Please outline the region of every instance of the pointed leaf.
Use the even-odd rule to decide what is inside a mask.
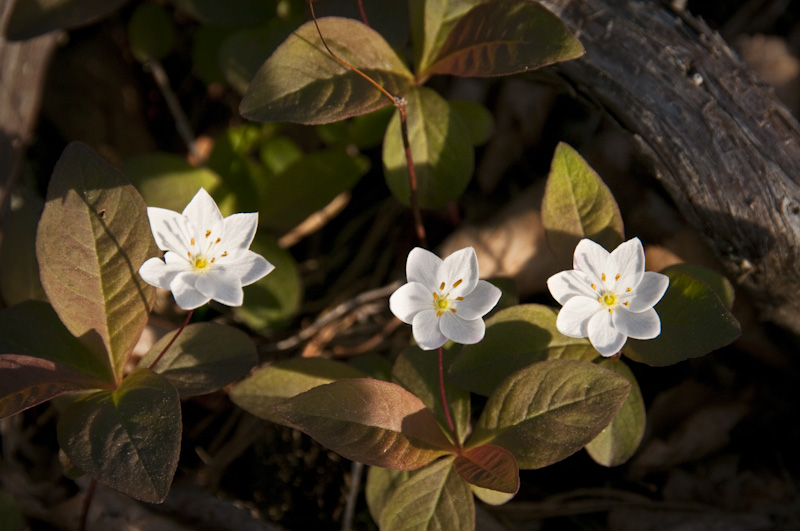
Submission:
[[[182,398],[211,393],[246,375],[258,360],[255,345],[248,335],[241,331],[232,327],[213,323],[198,323],[187,326],[151,370],[162,375],[178,390]],[[174,332],[170,332],[160,339],[139,362],[138,368],[149,368],[169,342],[174,338]]]
[[[519,489],[519,471],[516,460],[511,452],[499,446],[485,445],[467,449],[458,455],[453,464],[455,469],[462,478],[472,485],[505,493],[516,494]]]
[[[321,444],[349,459],[370,465],[401,470],[412,470],[422,467],[439,457],[455,450],[438,425],[432,414],[419,399],[398,385],[373,379],[364,378],[341,380],[314,388],[279,404],[274,407],[287,420]]]
[[[444,74],[472,77],[497,76],[532,70],[558,62],[580,57],[585,51],[582,45],[561,20],[539,3],[528,0],[490,0],[474,7],[462,17],[451,31],[425,75]]]
[[[87,389],[108,388],[111,384],[93,378],[69,366],[35,357],[11,354],[0,354],[0,420],[68,392]]]
[[[324,47],[313,22],[308,22],[299,28],[277,48],[255,75],[240,105],[240,113],[246,118],[257,121],[288,121],[307,124],[318,124],[336,121],[375,110],[392,102],[385,95],[360,75],[336,61]],[[356,20],[326,16],[318,20],[320,30],[328,46],[340,58],[370,77],[379,85],[395,97],[404,95],[411,83],[411,74],[394,51],[377,32]]]
[[[508,493],[487,489],[470,484],[470,487],[474,495],[480,500],[488,505],[497,506],[502,505],[514,498],[515,493]]]
[[[407,95],[407,125],[411,151],[416,172],[419,205],[423,208],[439,207],[459,197],[466,188],[474,170],[474,153],[470,133],[456,112],[434,91],[424,87],[411,89]],[[397,111],[390,122],[385,135],[383,150],[384,173],[388,187],[394,196],[406,205],[410,204],[410,191],[405,150],[402,139],[399,111]]]
[[[685,263],[679,263],[666,268],[661,272],[665,274],[669,271],[684,272],[708,285],[719,298],[728,310],[732,309],[735,297],[735,291],[731,282],[724,276],[715,271],[695,264]]]
[[[599,356],[587,339],[570,338],[559,333],[556,328],[557,310],[550,307],[532,304],[511,307],[498,312],[486,321],[486,335],[482,341],[473,345],[465,345],[450,367],[449,377],[457,385],[484,396],[489,396],[504,379],[514,372],[535,362],[557,358],[592,360]]]
[[[397,488],[382,510],[378,526],[383,531],[410,530],[453,531],[473,531],[475,527],[475,510],[473,497],[469,486],[454,470],[452,457],[447,457],[419,470]]]
[[[160,503],[167,495],[177,466],[181,436],[181,413],[178,393],[164,377],[145,369],[140,369],[127,376],[115,391],[102,391],[79,398],[65,410],[57,426],[59,443],[72,463],[102,483],[134,498],[153,503]]]
[[[123,4],[127,0],[25,0],[15,2],[14,7],[5,31],[7,40],[23,40],[38,36],[56,29],[69,28],[91,22],[110,13]]]
[[[425,71],[432,62],[452,29],[467,12],[485,0],[409,0],[410,22],[416,69],[418,73]]]
[[[449,429],[442,404],[438,373],[438,357],[436,353],[421,350],[416,345],[403,350],[396,360],[392,370],[392,381],[400,385],[422,400],[426,407],[434,413],[443,431],[449,435]],[[454,386],[445,380],[445,393],[447,398],[452,419],[461,442],[463,442],[470,428],[470,402],[469,393],[464,390]],[[443,353],[443,364],[446,370],[453,358],[453,353],[448,350]]]
[[[279,424],[292,425],[273,409],[276,404],[316,387],[346,378],[360,378],[364,376],[362,372],[341,362],[322,358],[292,358],[260,368],[231,389],[229,396],[235,404],[256,416]]]
[[[662,272],[670,277],[670,284],[663,298],[655,307],[661,321],[661,334],[653,340],[629,340],[623,349],[624,354],[632,360],[655,366],[664,366],[704,355],[734,341],[741,333],[740,324],[713,290],[706,283],[679,269],[667,268]]]
[[[611,422],[596,438],[586,445],[586,450],[595,462],[608,467],[617,466],[624,463],[634,455],[644,435],[646,419],[645,406],[637,380],[625,363],[618,359],[608,358],[603,358],[597,364],[618,374],[631,383],[631,391],[624,403]]]
[[[0,352],[39,358],[72,368],[82,373],[87,377],[104,382],[109,385],[116,383],[108,358],[96,356],[67,330],[49,304],[41,301],[28,301],[6,309],[0,313]]]
[[[121,379],[124,363],[146,323],[155,290],[140,279],[137,268],[148,258],[157,254],[146,213],[146,206],[141,196],[126,179],[84,144],[74,143],[68,145],[55,167],[48,190],[47,200],[38,229],[36,247],[42,284],[60,319],[71,333],[89,345],[97,355],[109,355],[115,376]]]
[[[631,386],[625,378],[591,363],[576,360],[554,359],[533,364],[509,376],[489,398],[470,441],[470,447],[489,443],[509,449],[516,458],[520,469],[536,469],[552,464],[569,456],[597,436],[612,419],[627,397]]]
[[[394,470],[378,467],[368,467],[367,476],[365,487],[365,497],[371,516],[375,522],[379,521],[380,515],[385,504],[390,499],[397,487],[407,480],[413,472]]]
[[[578,242],[583,238],[589,238],[610,250],[616,248],[624,239],[623,223],[619,209],[613,195],[599,176],[574,149],[564,143],[559,143],[554,155],[542,203],[542,219],[549,243],[561,262],[571,265],[574,250]]]
[[[20,193],[15,195],[10,202],[10,212],[6,213],[0,227],[0,296],[6,305],[10,306],[28,300],[46,300],[46,296],[40,282],[38,262],[36,261],[35,248],[36,229],[42,212],[43,201],[32,192],[24,188],[20,188]]]

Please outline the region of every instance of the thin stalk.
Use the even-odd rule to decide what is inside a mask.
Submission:
[[[199,161],[200,157],[189,121],[182,109],[176,95],[171,88],[168,77],[160,61],[155,59],[151,59],[144,65],[149,69],[165,100],[169,110],[175,121],[177,131],[186,145],[189,152],[195,161]]]
[[[459,438],[453,423],[446,396],[444,383],[443,362],[443,351],[441,345],[438,350],[438,361],[439,383],[442,403],[447,423],[452,434],[455,445],[459,448],[461,447]]]
[[[348,492],[344,514],[342,521],[342,531],[354,531],[355,527],[353,526],[354,514],[356,503],[358,497],[363,469],[363,463],[353,461],[351,464],[351,476],[350,487]]]
[[[152,370],[154,367],[160,360],[166,351],[170,348],[177,338],[188,324],[190,320],[194,310],[190,310],[181,326],[172,338],[148,368]]]
[[[369,27],[369,23],[364,9],[363,2],[362,0],[358,0],[358,5],[362,21],[365,25]]]
[[[92,478],[89,488],[87,491],[86,496],[83,502],[83,506],[79,528],[80,531],[85,531],[88,520],[88,516],[91,504],[97,485],[97,479]]]

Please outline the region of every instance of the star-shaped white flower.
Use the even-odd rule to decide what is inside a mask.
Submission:
[[[406,268],[408,282],[392,294],[389,301],[390,308],[394,315],[404,322],[412,325],[412,332],[417,345],[424,350],[437,349],[449,339],[462,344],[474,344],[484,338],[485,326],[482,318],[496,305],[502,292],[489,282],[479,279],[477,256],[473,248],[460,249],[443,260],[423,248],[414,248],[408,255]]]
[[[140,276],[149,284],[171,291],[179,307],[189,310],[204,305],[212,299],[229,306],[240,306],[243,302],[243,287],[257,281],[273,270],[274,266],[263,257],[249,250],[256,231],[258,220],[258,213],[239,213],[223,218],[215,202],[202,187],[181,213],[149,206],[147,210],[153,236],[159,249],[166,251],[163,258],[149,258],[139,269]]]
[[[588,337],[597,351],[607,357],[619,352],[629,337],[636,339],[653,339],[661,333],[660,319],[653,307],[661,299],[668,287],[669,279],[665,274],[646,272],[643,246],[637,237],[620,244],[611,254],[592,240],[584,239],[577,244],[574,254],[574,270],[563,271],[549,278],[547,284],[552,296],[563,306],[558,315],[556,325],[558,330],[566,336],[578,338]]]

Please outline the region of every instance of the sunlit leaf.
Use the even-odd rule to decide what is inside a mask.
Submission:
[[[485,0],[409,0],[410,21],[412,42],[414,50],[415,71],[419,73],[424,71],[430,66],[450,32],[465,13]]]
[[[576,360],[552,359],[531,365],[509,376],[489,398],[469,443],[470,448],[489,443],[512,451],[521,469],[537,469],[562,460],[578,450],[598,435],[619,410],[628,395],[631,385],[625,378],[591,363]]]
[[[670,277],[670,284],[663,298],[655,307],[661,321],[661,334],[654,339],[645,341],[629,339],[622,352],[632,360],[655,366],[664,366],[707,354],[732,342],[741,334],[741,328],[739,323],[722,302],[715,292],[705,283],[678,268],[667,268],[662,272]]]
[[[394,107],[387,106],[372,112],[350,118],[350,119],[343,121],[317,125],[316,130],[322,141],[331,146],[342,146],[353,145],[363,150],[379,146],[382,142],[389,122],[394,112]]]
[[[542,219],[550,245],[562,263],[571,264],[575,247],[582,238],[588,238],[598,243],[610,251],[617,247],[624,239],[623,223],[619,209],[609,189],[597,174],[575,150],[565,143],[559,143],[554,155],[542,203]]]
[[[28,300],[47,300],[39,276],[39,269],[35,253],[35,243],[36,231],[43,207],[43,201],[33,193],[24,188],[20,188],[20,193],[14,195],[10,202],[10,212],[6,212],[0,224],[0,295],[5,304],[9,306]]]
[[[372,111],[391,103],[388,97],[360,75],[336,61],[323,46],[314,23],[308,22],[299,28],[281,44],[258,71],[240,105],[240,113],[246,118],[257,121],[286,121],[310,124],[328,123]],[[394,51],[379,34],[362,23],[351,19],[332,17],[319,18],[319,28],[328,46],[338,57],[364,73],[395,97],[404,95],[411,82],[411,74]]]
[[[227,129],[216,137],[214,146],[207,163],[209,168],[222,178],[223,184],[213,195],[224,215],[239,212],[253,212],[259,210],[259,199],[265,190],[269,172],[258,159],[258,152],[263,143],[271,139],[274,133],[274,127],[248,123],[242,126]]]
[[[532,303],[508,308],[497,313],[486,321],[486,335],[482,341],[473,345],[465,345],[450,367],[449,376],[455,384],[478,394],[489,396],[502,381],[512,373],[535,362],[555,358],[592,360],[599,355],[587,339],[570,338],[561,334],[556,328],[557,309]]]
[[[340,149],[331,151],[319,151],[308,154],[293,163],[280,174],[272,176],[267,180],[265,192],[262,196],[259,211],[259,225],[280,230],[287,230],[295,226],[330,202],[341,192],[351,189],[367,171],[369,167],[369,160],[363,156],[352,157]]]
[[[453,462],[453,466],[459,475],[470,484],[483,488],[510,494],[516,494],[519,489],[519,471],[513,454],[506,449],[498,446],[486,445],[467,449],[460,453]]]
[[[665,274],[670,271],[680,272],[684,272],[708,285],[720,299],[727,309],[732,309],[733,304],[735,297],[735,291],[731,282],[725,277],[717,272],[695,264],[685,263],[671,265],[661,272]]]
[[[295,260],[289,252],[279,247],[275,239],[265,232],[257,232],[250,250],[264,256],[275,268],[269,275],[244,288],[244,302],[242,306],[232,308],[234,315],[252,329],[262,331],[282,325],[296,312],[302,300],[303,288]]]
[[[435,352],[421,350],[416,345],[403,350],[397,358],[392,370],[392,381],[402,386],[419,398],[434,414],[443,430],[449,435],[449,429],[442,404],[438,372],[438,356]],[[470,408],[469,393],[445,381],[445,391],[451,415],[461,443],[470,429]],[[443,364],[446,371],[453,357],[452,352],[448,351],[443,352]]]
[[[399,485],[406,481],[410,476],[412,472],[406,471],[393,470],[379,467],[369,467],[365,487],[365,497],[371,515],[374,521],[379,521],[380,515],[384,506]]]
[[[82,143],[70,143],[56,165],[49,185],[46,204],[38,228],[36,246],[42,284],[58,316],[70,332],[90,346],[95,352],[109,354],[115,377],[121,378],[124,363],[146,323],[155,290],[140,279],[137,268],[148,258],[157,254],[146,212],[146,206],[141,196],[123,176]]]
[[[116,390],[98,392],[79,398],[64,411],[58,423],[57,430],[59,443],[73,463],[102,483],[134,498],[153,503],[161,503],[168,493],[177,464],[180,449],[181,431],[181,413],[178,393],[164,377],[145,369],[140,369],[127,376]]]
[[[225,26],[244,26],[261,24],[276,13],[276,0],[237,0],[229,2],[222,2],[218,0],[170,0],[173,4],[199,21],[204,23]]]
[[[442,97],[429,88],[421,87],[410,90],[407,95],[407,120],[408,134],[416,175],[419,206],[426,208],[440,207],[461,195],[466,188],[474,170],[474,155],[470,133],[459,116]],[[387,129],[383,149],[384,172],[387,184],[393,195],[406,205],[410,204],[410,189],[406,155],[402,139],[399,111],[396,111]]]
[[[419,399],[398,385],[368,378],[340,380],[312,389],[276,405],[275,409],[290,422],[324,446],[349,459],[370,465],[401,470],[417,469],[454,450],[431,413]]]
[[[470,487],[474,495],[483,502],[489,505],[497,506],[505,504],[515,496],[515,493],[508,493],[487,489],[470,484]]]
[[[475,77],[506,75],[531,70],[557,62],[577,58],[584,53],[583,47],[562,21],[538,2],[527,0],[490,0],[476,6],[462,16],[452,29],[430,65],[426,67],[423,75],[440,74]]]
[[[631,383],[631,391],[624,403],[611,422],[596,438],[586,445],[586,450],[596,463],[606,466],[617,466],[626,462],[636,451],[644,435],[646,419],[646,413],[644,403],[637,380],[625,363],[618,359],[603,358],[597,364],[622,376]]]
[[[462,100],[452,100],[448,102],[451,108],[458,114],[469,131],[473,146],[480,146],[488,142],[494,130],[494,119],[490,110],[483,105],[477,102]]]
[[[38,36],[56,29],[69,28],[91,22],[110,13],[126,2],[126,0],[22,0],[15,3],[5,31],[6,38],[10,40],[23,40]]]
[[[286,420],[274,410],[275,404],[314,388],[338,380],[348,378],[360,378],[364,376],[362,372],[341,362],[322,358],[293,358],[262,367],[232,388],[229,395],[233,402],[255,416],[281,424],[287,424]]]
[[[153,59],[159,60],[165,57],[173,48],[175,41],[175,33],[171,18],[165,9],[155,4],[139,4],[131,16],[128,26],[128,37],[132,53],[137,60],[143,63]]]
[[[72,391],[112,387],[109,383],[95,379],[68,366],[41,358],[12,354],[0,354],[0,419],[10,416],[60,395]]]
[[[241,331],[232,327],[213,323],[198,323],[187,326],[151,370],[166,377],[169,382],[178,390],[182,398],[213,392],[244,376],[258,361],[255,345],[248,335]],[[175,332],[170,332],[160,339],[139,362],[138,368],[149,368],[166,346],[173,339]]]
[[[419,470],[395,489],[394,493],[384,506],[379,521],[379,526],[382,531],[410,530],[463,531],[473,531],[475,527],[475,513],[474,502],[469,485],[457,473],[452,465],[454,458],[448,457],[437,461]]]
[[[99,356],[92,352],[66,329],[51,306],[47,303],[39,301],[28,301],[6,309],[0,313],[0,353],[23,355],[42,359],[72,368],[88,377],[110,385],[115,383],[115,377],[108,356]],[[105,387],[105,385],[96,385],[96,387]]]
[[[268,139],[260,146],[259,151],[260,159],[272,174],[280,174],[293,164],[297,163],[304,155],[303,151],[299,145],[290,138],[283,136],[278,136]]]

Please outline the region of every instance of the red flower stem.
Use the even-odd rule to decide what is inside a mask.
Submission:
[[[459,448],[461,447],[459,439],[451,417],[445,391],[444,383],[443,364],[443,351],[441,345],[438,350],[438,360],[439,382],[442,403],[447,423],[452,434],[455,445]]]
[[[365,12],[362,0],[358,0],[358,5],[360,13],[360,15],[364,24],[369,27],[369,23]]]
[[[151,364],[148,368],[152,370],[154,367],[160,360],[165,353],[172,345],[187,325],[192,315],[194,310],[190,310],[187,315],[183,323],[176,333],[165,347]]]
[[[88,516],[91,504],[97,485],[97,479],[92,478],[91,482],[86,494],[83,504],[79,528],[80,531],[85,531],[88,520]]]

